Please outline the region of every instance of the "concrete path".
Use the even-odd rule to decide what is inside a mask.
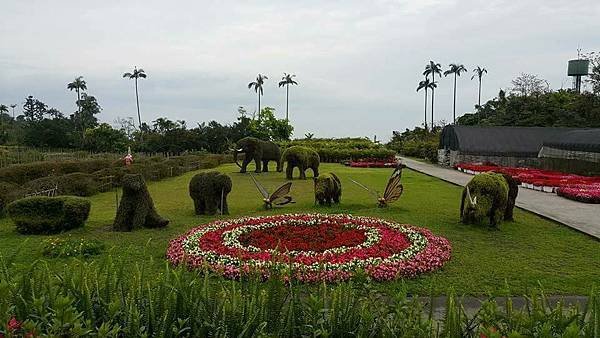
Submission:
[[[573,201],[559,196],[553,193],[547,193],[519,187],[519,193],[516,202],[516,206],[552,220],[556,221],[594,237],[600,240],[600,204],[590,204]],[[402,158],[403,163],[409,168],[422,173],[439,178],[443,180],[457,185],[464,186],[473,176],[453,169],[422,162],[403,157]]]

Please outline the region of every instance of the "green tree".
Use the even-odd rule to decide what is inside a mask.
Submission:
[[[269,78],[268,77],[260,74],[257,75],[256,81],[250,82],[248,85],[248,89],[254,89],[258,96],[258,112],[260,115],[261,109],[261,97],[263,94],[263,89],[264,81]]]
[[[478,68],[473,69],[474,74],[471,78],[472,81],[476,76],[478,79],[478,107],[482,106],[481,105],[481,92],[482,78],[484,74],[488,74],[486,69],[479,66],[476,67]]]
[[[44,115],[47,111],[47,105],[34,97],[30,95],[25,100],[23,107],[23,114],[26,121],[32,122],[42,120]]]
[[[9,112],[8,108],[9,107],[3,104],[0,104],[0,114],[7,113]]]
[[[424,128],[427,132],[428,129],[427,118],[427,101],[428,103],[427,96],[428,90],[430,89],[432,90],[438,86],[435,82],[431,82],[427,77],[424,80],[420,81],[416,90],[417,92],[422,89],[424,89],[425,93],[424,114]],[[433,119],[431,122],[432,128],[433,126]]]
[[[94,96],[83,93],[79,102],[78,100],[78,106],[80,107],[80,111],[75,113],[71,115],[71,119],[77,127],[79,125],[82,143],[82,145],[86,135],[85,133],[86,129],[96,127],[98,124],[98,120],[95,115],[99,114],[102,109],[97,100]]]
[[[67,84],[67,89],[71,90],[69,91],[75,90],[77,94],[77,101],[78,112],[82,111],[81,110],[81,106],[79,104],[81,100],[81,96],[80,95],[81,91],[83,91],[87,90],[87,86],[85,81],[82,76],[79,76],[74,79],[74,81]]]
[[[142,121],[141,123],[141,117],[139,104],[138,83],[138,79],[144,78],[148,78],[143,69],[138,69],[135,66],[134,69],[132,73],[127,72],[123,74],[123,78],[133,79],[135,84],[136,103],[138,118],[138,122],[141,130]]]
[[[289,85],[298,85],[298,84],[293,78],[297,76],[295,75],[284,73],[284,75],[278,85],[281,87],[285,86],[286,88],[286,121],[289,121]]]
[[[124,131],[112,128],[108,123],[103,123],[94,128],[85,129],[85,141],[84,145],[85,149],[95,152],[123,152],[127,150],[128,140]]]
[[[442,69],[440,64],[433,61],[430,61],[428,65],[426,65],[425,70],[422,74],[426,76],[426,78],[430,75],[432,76],[432,80],[431,83],[436,84],[435,77],[436,74],[441,77],[442,73]],[[433,127],[434,121],[434,102],[435,88],[438,86],[436,85],[431,88],[432,93],[431,98],[432,101],[431,106],[431,124]]]
[[[454,75],[453,99],[453,122],[455,125],[456,121],[456,95],[457,81],[457,77],[461,75],[462,72],[466,72],[467,70],[464,65],[460,64],[450,64],[449,66],[450,68],[444,72],[444,76],[446,76],[452,74]]]

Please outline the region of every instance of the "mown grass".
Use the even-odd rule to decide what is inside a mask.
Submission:
[[[391,171],[387,169],[355,169],[336,164],[322,164],[321,172],[333,171],[340,176],[343,186],[342,204],[331,208],[314,206],[312,180],[295,180],[291,191],[297,203],[270,211],[265,211],[258,193],[248,175],[238,174],[236,165],[228,164],[216,169],[231,175],[233,182],[233,190],[229,197],[231,217],[279,213],[319,212],[324,213],[348,213],[382,218],[429,228],[435,233],[449,239],[453,247],[453,258],[442,270],[413,279],[377,284],[382,288],[396,288],[403,284],[410,292],[422,294],[442,294],[452,288],[461,294],[500,294],[508,284],[511,294],[523,294],[530,288],[542,285],[547,293],[562,294],[587,294],[593,284],[600,282],[600,241],[561,225],[521,210],[515,212],[515,222],[504,223],[499,231],[459,223],[460,188],[437,179],[408,170],[403,173],[404,193],[400,200],[387,209],[378,209],[373,197],[349,181],[350,177],[382,191]],[[111,225],[116,211],[115,192],[109,192],[91,197],[92,210],[86,227],[56,236],[102,240],[113,255],[121,256],[133,264],[152,257],[157,272],[165,262],[164,256],[169,240],[197,225],[219,218],[194,216],[192,200],[188,196],[188,183],[195,171],[186,175],[148,184],[159,213],[172,221],[166,229],[139,230],[131,233],[111,232]],[[10,219],[4,217],[0,222],[0,253],[13,262],[15,271],[42,257],[41,242],[48,236],[26,236],[17,234]],[[266,187],[273,189],[284,181],[284,173],[271,172],[256,176]],[[51,259],[49,263],[59,270],[72,259]]]

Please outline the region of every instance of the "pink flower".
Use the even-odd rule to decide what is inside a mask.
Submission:
[[[18,321],[15,316],[12,316],[7,325],[8,330],[11,332],[17,331],[21,329],[22,327],[22,322]]]

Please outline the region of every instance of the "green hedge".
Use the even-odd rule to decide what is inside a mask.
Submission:
[[[79,197],[71,196],[49,197],[36,196],[21,199],[10,203],[7,208],[9,216],[15,222],[18,233],[29,234],[50,234],[65,231],[83,226],[89,215],[91,204],[89,200]]]
[[[278,143],[283,150],[293,146],[302,146],[316,150],[320,157],[321,162],[336,163],[348,160],[373,159],[386,159],[395,156],[396,152],[366,138],[344,138],[340,139],[302,139]]]

